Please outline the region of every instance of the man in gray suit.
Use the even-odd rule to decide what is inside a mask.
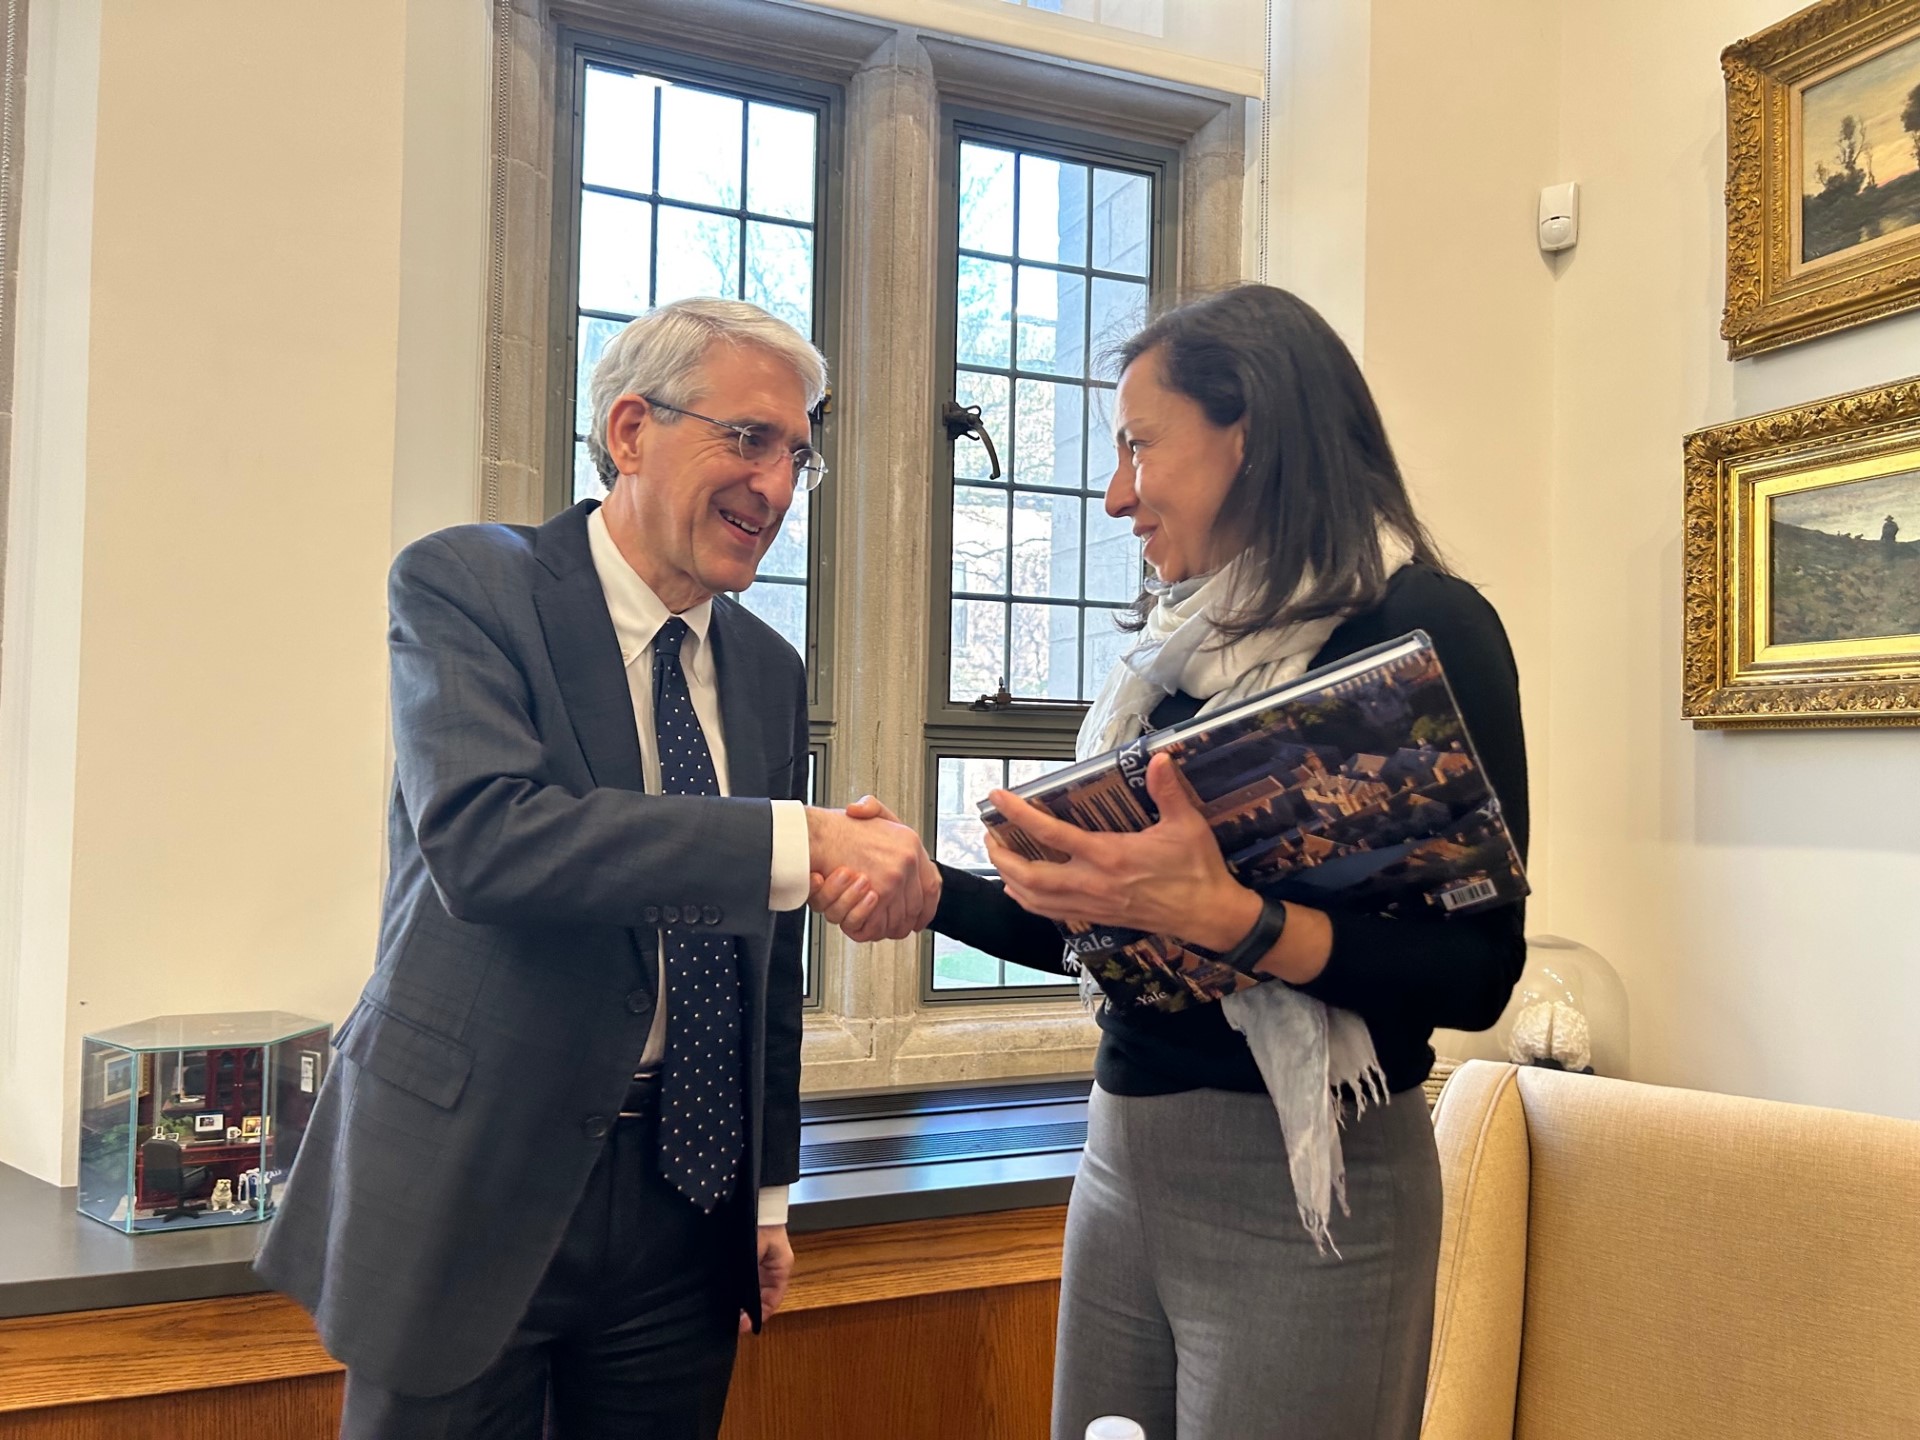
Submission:
[[[745,303],[701,299],[655,309],[612,341],[593,373],[591,453],[611,492],[537,527],[472,524],[430,535],[401,552],[389,579],[395,760],[389,879],[375,971],[335,1039],[338,1052],[257,1267],[312,1312],[328,1349],[348,1367],[342,1435],[357,1437],[598,1437],[704,1437],[717,1434],[739,1332],[779,1306],[793,1259],[785,1234],[785,1187],[798,1176],[802,916],[810,875],[847,865],[871,883],[864,907],[901,935],[930,918],[940,883],[915,835],[903,826],[804,806],[809,735],[803,665],[789,645],[725,593],[747,589],[795,494],[821,476],[808,416],[825,389],[824,361],[792,328]]]

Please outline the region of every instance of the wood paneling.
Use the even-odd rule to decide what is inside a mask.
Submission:
[[[1044,1440],[1048,1433],[1058,1283],[1040,1282],[981,1291],[957,1291],[783,1316],[741,1347],[722,1440],[933,1440]]]
[[[337,1376],[315,1376],[223,1388],[0,1415],[0,1434],[11,1440],[213,1440],[217,1437],[245,1437],[249,1440],[334,1440],[338,1436],[342,1380]]]
[[[0,1321],[0,1413],[54,1406],[181,1393],[339,1371],[339,1367],[323,1350],[304,1311],[279,1295],[255,1294],[172,1304],[130,1307]]]
[[[795,1278],[783,1311],[790,1312],[876,1300],[1060,1279],[1066,1207],[1058,1206],[794,1235]]]
[[[786,1305],[761,1335],[742,1342],[724,1440],[838,1440],[945,1435],[958,1418],[966,1440],[1033,1440],[1046,1435],[1064,1208],[1056,1207],[795,1235],[796,1277]],[[342,1376],[298,1306],[278,1295],[250,1295],[0,1321],[0,1434],[11,1440],[142,1440],[236,1433],[282,1440],[330,1440],[337,1432]]]

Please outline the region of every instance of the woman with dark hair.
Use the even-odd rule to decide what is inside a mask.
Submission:
[[[1141,834],[1089,834],[995,791],[994,804],[1065,862],[1029,862],[989,836],[1000,883],[946,868],[934,929],[1010,961],[1066,973],[1055,917],[1176,935],[1267,981],[1218,1002],[1171,1011],[1103,1006],[1087,1145],[1069,1208],[1055,1377],[1054,1440],[1079,1440],[1091,1418],[1115,1412],[1139,1420],[1150,1439],[1414,1440],[1420,1429],[1442,1211],[1438,1163],[1423,1096],[1433,1028],[1485,1029],[1500,1014],[1525,959],[1520,904],[1446,920],[1398,919],[1266,901],[1234,879],[1165,758],[1156,758],[1147,778],[1162,818]],[[1418,628],[1431,636],[1518,846],[1528,839],[1526,774],[1515,663],[1498,616],[1473,587],[1449,573],[1415,514],[1370,393],[1350,353],[1318,313],[1288,292],[1250,284],[1179,307],[1122,347],[1108,513],[1130,518],[1157,579],[1133,610],[1140,637],[1089,708],[1077,745],[1082,759]],[[861,881],[840,871],[817,884],[814,902],[858,940],[874,903]]]

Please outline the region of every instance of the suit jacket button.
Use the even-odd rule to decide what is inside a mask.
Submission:
[[[677,925],[681,919],[681,911],[679,906],[667,905],[662,908],[662,920],[669,925]]]
[[[702,911],[702,919],[707,925],[717,926],[723,918],[722,913],[717,907],[709,906]]]
[[[643,919],[647,925],[659,925],[661,918],[661,911],[659,906],[649,905],[643,908]]]
[[[628,994],[626,998],[626,1005],[630,1012],[637,1015],[647,1012],[651,1007],[651,997],[645,990],[637,989]]]
[[[583,1132],[587,1138],[595,1140],[605,1138],[611,1127],[609,1120],[605,1116],[597,1115],[589,1115],[583,1123]]]

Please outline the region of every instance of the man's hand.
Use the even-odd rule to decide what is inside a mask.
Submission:
[[[816,896],[825,878],[841,874],[843,887],[838,922],[855,941],[901,938],[924,926],[937,906],[941,879],[916,834],[870,796],[841,811],[809,808],[810,871]],[[814,899],[814,907],[825,915],[828,907]]]
[[[763,1225],[758,1228],[758,1260],[761,1307],[763,1322],[777,1311],[783,1302],[789,1284],[794,1263],[794,1255],[785,1225]],[[740,1333],[744,1335],[751,1330],[751,1321],[743,1311],[740,1318]]]

